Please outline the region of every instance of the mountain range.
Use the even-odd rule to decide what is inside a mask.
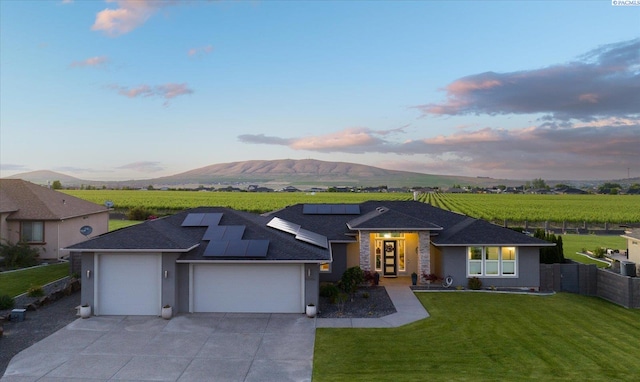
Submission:
[[[114,188],[145,188],[151,185],[155,187],[185,187],[243,185],[253,184],[274,188],[289,185],[300,187],[360,186],[364,187],[385,185],[389,187],[450,187],[454,185],[468,185],[485,187],[499,185],[514,186],[521,185],[526,181],[520,180],[498,179],[483,177],[468,177],[449,175],[436,175],[404,171],[390,170],[359,164],[343,162],[332,162],[309,159],[300,160],[284,159],[282,160],[254,160],[210,165],[174,175],[148,179],[117,181],[99,181],[80,179],[57,172],[42,170],[13,175],[7,178],[18,178],[45,185],[57,180],[65,187],[73,187],[88,186]],[[556,183],[576,184],[576,181],[557,181]],[[587,183],[596,184],[601,182],[593,181]],[[585,181],[578,184],[584,185]]]

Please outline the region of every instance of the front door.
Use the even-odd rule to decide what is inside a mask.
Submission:
[[[393,277],[397,276],[396,250],[396,241],[384,241],[383,275],[389,277],[389,276]]]

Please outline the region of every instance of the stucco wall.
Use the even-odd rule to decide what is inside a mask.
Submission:
[[[331,264],[331,272],[320,272],[320,281],[327,282],[335,282],[339,280],[344,272],[348,266],[348,262],[347,243],[332,243],[331,246],[333,261]]]
[[[517,270],[518,277],[479,277],[482,281],[484,287],[494,286],[499,287],[538,288],[540,283],[539,248],[534,248],[520,247],[518,251]],[[441,259],[442,263],[442,277],[453,276],[453,287],[460,286],[467,288],[468,279],[466,273],[466,247],[443,247]]]
[[[81,285],[81,304],[90,304],[93,309],[94,301],[94,292],[95,288],[94,281],[95,280],[94,273],[94,253],[82,253],[80,257],[82,262],[80,275]],[[86,273],[90,270],[90,274]]]
[[[161,270],[162,274],[162,281],[161,302],[162,306],[167,305],[167,304],[175,307],[178,300],[178,284],[180,281],[177,271],[177,265],[176,261],[180,254],[176,253],[162,253],[162,266]]]
[[[627,239],[628,260],[636,264],[636,274],[640,276],[640,239]]]
[[[305,296],[305,306],[309,304],[313,304],[318,307],[319,291],[319,283],[320,279],[319,274],[319,264],[305,264],[305,288],[304,292]]]

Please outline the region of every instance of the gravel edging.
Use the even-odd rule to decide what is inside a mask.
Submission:
[[[396,312],[396,309],[388,295],[384,286],[369,286],[365,287],[360,287],[353,297],[346,301],[342,310],[338,303],[332,304],[327,297],[320,297],[317,317],[322,318],[379,318]],[[366,293],[369,297],[364,297]]]

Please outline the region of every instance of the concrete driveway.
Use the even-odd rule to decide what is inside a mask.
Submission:
[[[1,381],[67,381],[71,380],[118,381],[311,381],[316,322],[302,314],[256,314],[208,313],[180,315],[169,320],[145,316],[106,316],[78,319],[59,331],[21,352],[12,359]]]

